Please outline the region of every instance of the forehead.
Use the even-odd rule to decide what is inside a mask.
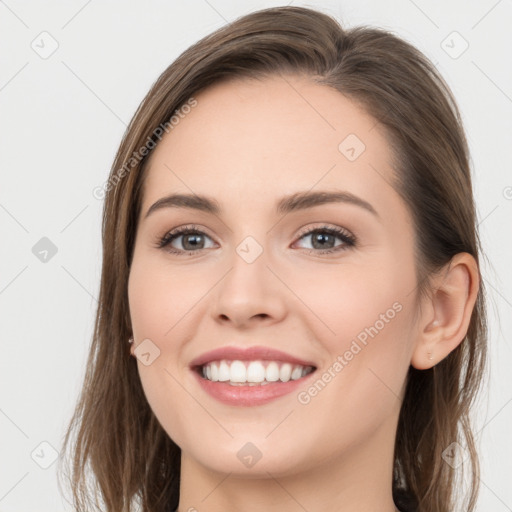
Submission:
[[[313,188],[348,190],[385,210],[399,207],[400,198],[391,186],[393,170],[391,149],[379,124],[365,110],[333,88],[317,84],[305,77],[288,75],[257,80],[237,79],[215,84],[195,95],[197,105],[188,111],[154,149],[144,184],[143,210],[166,193],[176,192],[209,194],[240,207],[250,201],[259,203],[301,190],[309,190]]]

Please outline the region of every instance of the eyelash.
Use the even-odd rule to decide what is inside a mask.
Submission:
[[[305,236],[320,232],[329,234],[341,238],[344,244],[328,249],[306,249],[310,253],[327,254],[346,250],[357,245],[357,240],[355,236],[340,228],[328,226],[321,226],[316,228],[300,232],[298,240]],[[169,245],[172,241],[182,235],[187,234],[204,235],[210,238],[207,234],[194,225],[190,225],[177,228],[167,233],[162,237],[158,239],[157,247],[163,249]],[[180,255],[191,255],[207,249],[199,249],[194,251],[180,250],[172,248],[167,248],[166,251],[172,254]]]

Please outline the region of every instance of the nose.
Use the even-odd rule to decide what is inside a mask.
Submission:
[[[237,328],[247,328],[253,325],[263,324],[268,325],[282,321],[286,314],[286,287],[281,280],[277,278],[275,270],[269,268],[264,250],[258,258],[250,263],[236,252],[230,260],[230,268],[215,288],[211,309],[214,321],[223,324],[231,324]]]

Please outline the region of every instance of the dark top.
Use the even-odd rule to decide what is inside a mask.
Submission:
[[[401,512],[417,512],[418,505],[416,499],[406,492],[402,490],[393,490],[393,497],[395,505],[399,510]]]

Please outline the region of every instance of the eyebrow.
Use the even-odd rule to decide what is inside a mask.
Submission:
[[[371,204],[359,197],[347,191],[305,191],[301,192],[297,192],[282,198],[276,203],[276,214],[285,214],[326,204],[333,203],[343,203],[355,205],[368,211],[378,218],[379,214]],[[144,218],[146,218],[156,211],[165,208],[182,208],[193,209],[217,215],[222,214],[222,209],[216,200],[206,196],[194,194],[171,194],[156,201],[148,210]]]

